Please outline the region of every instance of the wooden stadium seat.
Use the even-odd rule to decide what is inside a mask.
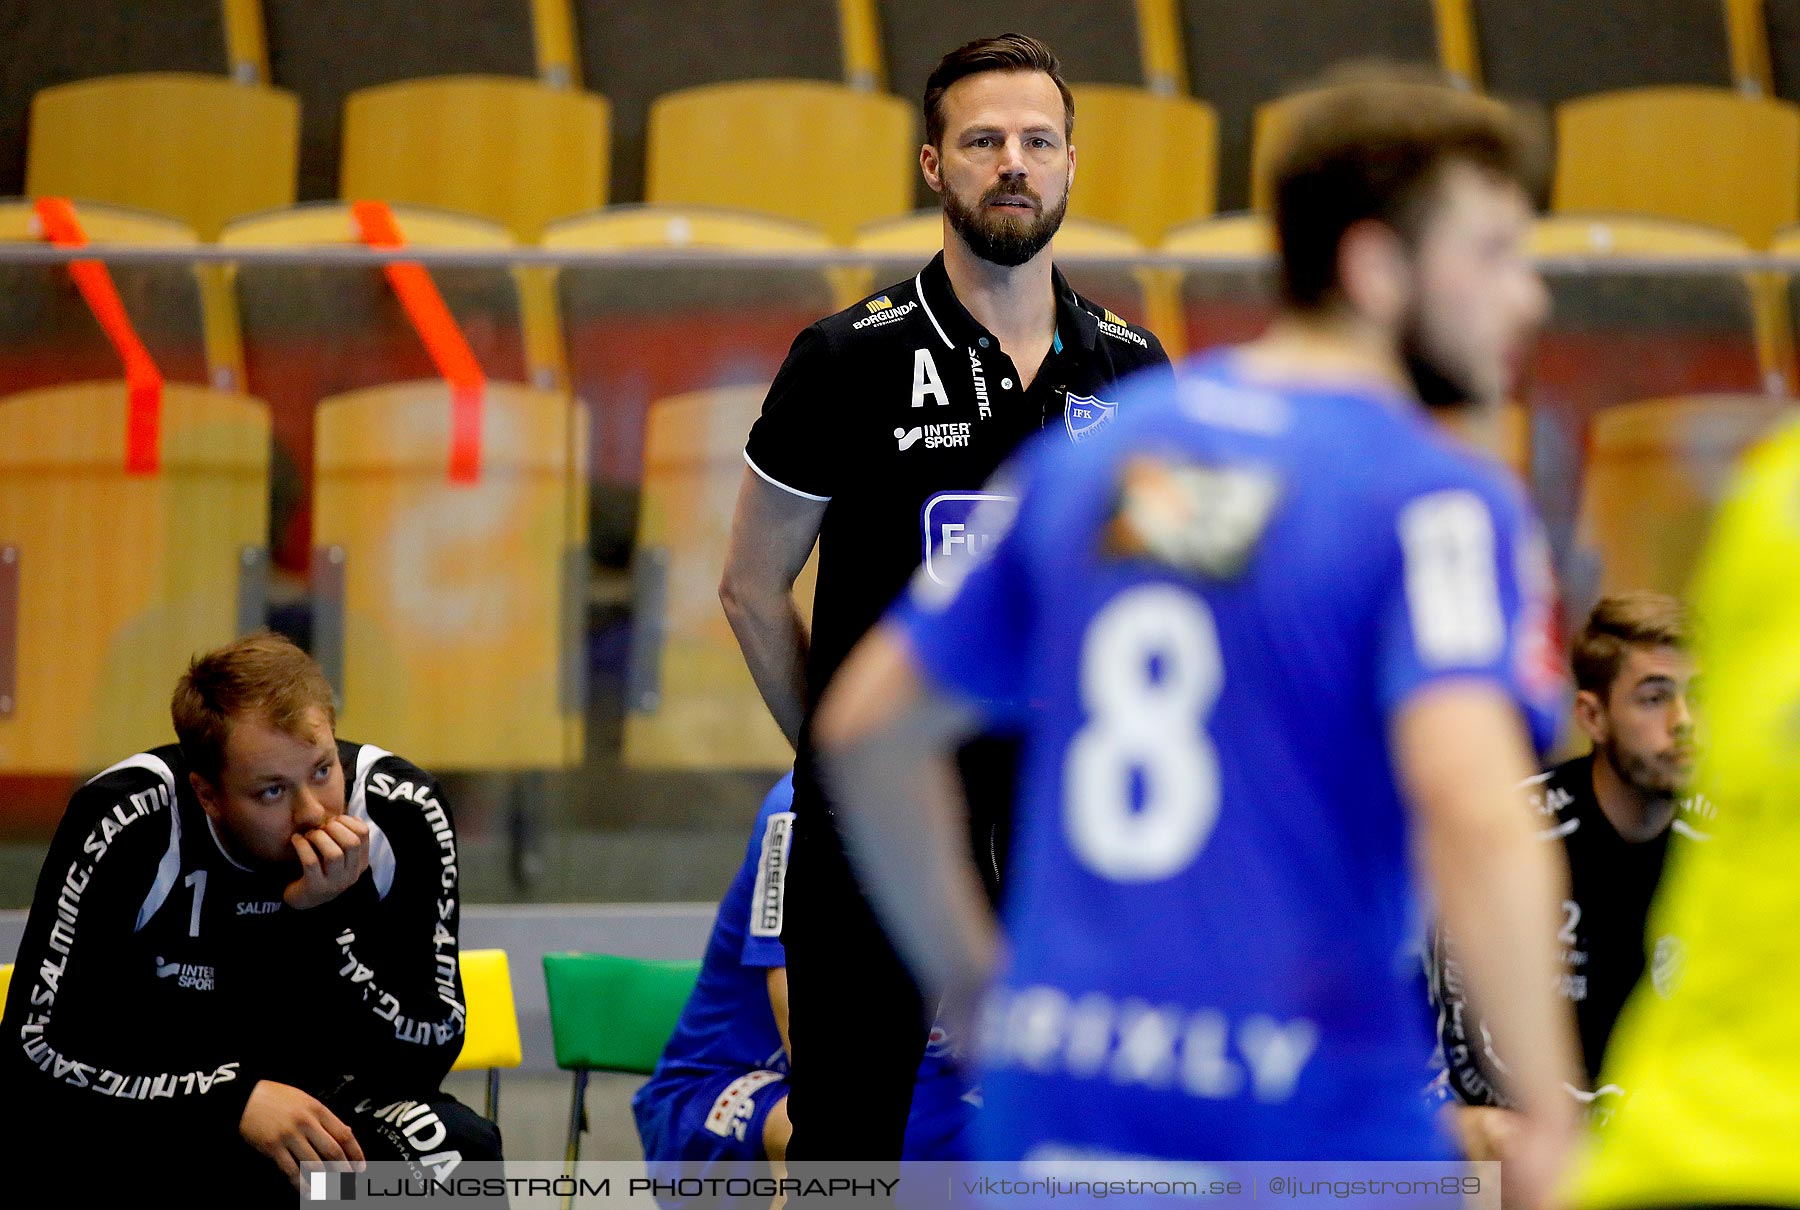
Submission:
[[[575,607],[568,570],[578,539],[573,492],[582,444],[567,396],[490,379],[483,397],[481,473],[474,485],[448,482],[451,390],[441,379],[384,385],[329,398],[318,404],[315,472],[313,652],[330,671],[341,660],[341,731],[374,735],[428,767],[443,770],[525,770],[561,767],[581,760],[583,715],[571,692],[575,674],[566,630]],[[333,585],[341,583],[341,623],[334,625]],[[342,638],[337,661],[330,649],[333,630]]]
[[[648,249],[730,251],[733,263],[658,267],[585,261],[558,270],[557,290],[572,391],[586,404],[593,424],[591,443],[595,453],[591,539],[598,568],[625,574],[637,530],[637,496],[643,474],[645,420],[653,400],[724,386],[771,381],[799,330],[842,305],[841,272],[764,264],[769,254],[823,252],[830,246],[822,231],[807,225],[751,213],[688,207],[616,206],[595,214],[552,224],[543,241],[545,248],[626,251]]]
[[[1131,0],[1087,0],[1075,5],[1053,0],[880,0],[877,8],[889,90],[918,113],[929,74],[948,50],[974,39],[1009,31],[1023,31],[1044,40],[1059,57],[1064,78],[1073,85],[1109,85],[1124,88],[1158,87],[1171,94],[1174,83],[1166,57],[1152,66],[1149,43],[1171,37],[1172,21],[1144,28],[1139,20],[1143,6]],[[1101,125],[1084,113],[1078,97],[1075,141],[1080,148],[1100,135]],[[930,206],[936,201],[918,173],[914,171],[914,206]]]
[[[698,960],[652,960],[605,954],[563,952],[545,954],[543,961],[556,1065],[574,1073],[564,1172],[571,1172],[579,1159],[580,1134],[584,1124],[585,1092],[590,1071],[607,1071],[646,1075],[652,1073],[696,984],[701,964]]]
[[[262,622],[256,572],[267,532],[269,425],[266,407],[252,398],[169,381],[163,387],[160,472],[150,476],[125,471],[126,385],[120,380],[39,388],[0,399],[0,549],[0,574],[13,579],[17,616],[0,622],[0,635],[11,635],[15,680],[0,716],[0,770],[9,773],[91,772],[123,754],[169,741],[168,695],[193,654],[219,646]]]
[[[58,0],[57,4],[15,0],[5,5],[0,24],[5,30],[6,71],[0,74],[0,197],[24,195],[27,122],[33,96],[43,89],[80,80],[142,72],[188,72],[227,76],[232,73],[229,10],[218,0],[159,0],[151,4],[122,4],[115,0]]]
[[[1739,456],[1772,426],[1797,414],[1793,400],[1764,396],[1705,396],[1659,399],[1615,407],[1595,417],[1588,434],[1587,467],[1578,534],[1582,546],[1599,554],[1601,593],[1646,589],[1683,594]]]
[[[522,243],[536,243],[548,221],[597,209],[606,202],[608,113],[605,99],[576,89],[550,87],[532,80],[497,76],[447,76],[378,85],[353,92],[345,104],[340,196],[347,200],[369,198],[476,214],[503,224]]]
[[[628,767],[668,769],[781,769],[792,763],[793,751],[764,706],[716,598],[737,494],[744,469],[743,446],[766,393],[765,384],[697,392],[660,401],[650,408],[645,439],[643,489],[636,544],[637,599],[642,610],[633,627],[624,752]],[[794,591],[803,617],[809,617],[816,573],[816,552],[798,578]]]
[[[463,1044],[452,1071],[487,1070],[486,1118],[497,1123],[501,1069],[517,1068],[522,1063],[522,1049],[507,954],[504,949],[462,949],[458,956],[467,1016]]]
[[[1162,251],[1217,259],[1217,263],[1191,266],[1181,271],[1179,291],[1180,322],[1178,328],[1184,347],[1189,353],[1250,340],[1265,330],[1276,310],[1275,274],[1272,261],[1276,241],[1271,223],[1264,215],[1238,212],[1173,230],[1163,242]]]
[[[1498,406],[1477,411],[1451,410],[1434,413],[1435,419],[1473,448],[1489,455],[1523,479],[1530,474],[1531,440],[1529,413],[1523,405],[1509,401]]]
[[[1789,101],[1800,102],[1800,0],[1756,0],[1757,18],[1763,23],[1773,91],[1773,95]]]
[[[175,73],[153,73],[88,80],[44,89],[32,101],[25,190],[33,196],[61,196],[141,208],[177,217],[192,226],[202,239],[215,239],[226,222],[237,216],[293,202],[299,120],[297,99],[282,90],[234,83],[222,77]]]
[[[1800,392],[1800,315],[1800,273],[1769,274],[1765,280],[1767,294],[1771,301],[1768,310],[1782,378],[1791,391]],[[1773,255],[1800,259],[1800,226],[1778,231],[1771,240],[1769,250]]]
[[[65,265],[0,264],[0,396],[44,386],[114,378],[120,373],[119,358],[75,289]],[[165,379],[203,385],[210,382],[228,388],[240,381],[236,376],[235,322],[221,272],[202,266],[142,263],[110,265],[109,270],[136,330]],[[122,207],[80,202],[75,211],[87,237],[93,242],[188,247],[198,242],[192,229],[177,219]],[[40,243],[44,237],[32,202],[4,201],[0,203],[0,242]]]
[[[916,108],[920,105],[928,76],[947,51],[969,41],[1015,29],[1042,39],[1058,55],[1065,79],[1072,84],[1102,84],[1144,88],[1153,84],[1140,27],[1140,5],[1133,0],[1092,0],[1074,5],[1048,0],[880,0],[878,10],[889,90]]]
[[[573,390],[587,408],[594,461],[589,515],[590,551],[601,594],[609,581],[620,600],[636,601],[626,701],[625,761],[643,767],[718,767],[735,763],[773,767],[793,756],[762,705],[718,609],[718,581],[750,424],[797,331],[837,308],[837,291],[822,270],[757,263],[785,252],[821,252],[830,246],[819,228],[745,212],[627,204],[552,225],[543,238],[546,248],[732,250],[741,260],[735,265],[566,265],[558,270],[558,290]],[[664,412],[652,401],[716,390],[735,399],[734,384],[751,398],[722,422],[705,407]],[[691,444],[706,448],[704,455],[681,452]]]
[[[605,99],[574,89],[505,76],[448,76],[379,85],[352,93],[346,104],[340,195],[346,200],[370,198],[473,214],[501,223],[522,243],[536,243],[548,221],[594,210],[606,202],[608,115]],[[534,381],[547,387],[566,383],[566,368],[556,323],[553,272],[524,267],[517,273]]]
[[[301,97],[302,119],[298,198],[306,202],[338,197],[340,144],[346,99],[359,89],[416,78],[471,74],[535,78],[539,70],[533,0],[365,0],[261,0],[272,81]]]
[[[1591,418],[1609,408],[1653,396],[1764,392],[1780,382],[1778,350],[1772,335],[1772,300],[1768,283],[1758,274],[1710,265],[1686,268],[1685,261],[1731,262],[1749,255],[1745,242],[1726,231],[1636,216],[1568,215],[1539,220],[1530,239],[1551,295],[1551,310],[1524,367],[1521,395],[1533,411],[1536,502],[1552,531],[1574,524],[1581,490],[1581,452]],[[1642,268],[1605,262],[1624,258],[1657,262]],[[1571,256],[1580,258],[1570,266],[1558,262]]]
[[[1726,232],[1685,223],[1623,215],[1557,215],[1537,221],[1529,239],[1532,254],[1543,259],[1554,305],[1529,375],[1536,404],[1587,410],[1647,397],[1672,386],[1685,393],[1759,391],[1780,383],[1780,345],[1769,283],[1758,273],[1698,268],[1691,273],[1671,271],[1685,260],[1727,261],[1749,255],[1744,241]],[[1559,271],[1554,260],[1561,257],[1650,259],[1670,262],[1662,272],[1642,272],[1620,267],[1597,273]]]
[[[1727,88],[1733,84],[1732,52],[1723,0],[1468,0],[1473,20],[1482,84],[1496,96],[1533,101],[1549,110],[1572,98],[1615,90],[1668,85],[1695,85]]]
[[[435,377],[435,369],[379,271],[347,266],[247,265],[233,274],[234,294],[243,334],[244,382],[271,406],[277,450],[276,565],[304,575],[310,555],[308,485],[312,463],[313,409],[320,399],[367,387]],[[527,318],[515,276],[500,268],[440,269],[432,275],[488,377],[525,382],[540,359],[554,357]],[[284,247],[356,244],[359,236],[347,205],[318,202],[250,217],[230,224],[219,242],[234,247]],[[409,243],[429,247],[505,248],[513,244],[505,229],[487,220],[398,205],[393,210]]]
[[[1773,17],[1765,18],[1765,6],[1769,0],[1724,0],[1734,86],[1747,95],[1785,95],[1775,92],[1771,61],[1770,36]],[[1779,5],[1789,0],[1774,0]]]
[[[1439,62],[1437,14],[1433,0],[1180,0],[1189,92],[1215,107],[1219,122],[1219,207],[1232,211],[1249,205],[1253,115],[1258,105],[1314,81],[1329,68],[1343,61],[1374,58],[1426,64]]]
[[[1081,85],[1073,88],[1078,118],[1076,139],[1077,169],[1069,205],[1069,215],[1124,227],[1146,248],[1159,244],[1168,229],[1211,216],[1216,201],[1217,119],[1210,107],[1191,98],[1155,95],[1141,89],[1106,85]]]
[[[826,251],[831,245],[823,230],[814,225],[745,211],[696,206],[623,205],[551,224],[540,241],[545,248],[615,250],[700,248],[755,253]]]
[[[1595,210],[1650,215],[1710,225],[1737,233],[1753,247],[1764,247],[1777,229],[1800,221],[1800,104],[1742,96],[1722,89],[1668,87],[1629,90],[1567,101],[1557,109],[1558,151],[1552,207],[1559,212]]]
[[[917,146],[910,108],[894,97],[855,92],[842,85],[811,81],[747,81],[692,88],[658,98],[651,107],[646,199],[652,203],[736,207],[817,224],[836,242],[849,243],[858,227],[877,219],[901,214],[908,210]]]
[[[1170,313],[1162,296],[1167,275],[1157,270],[1105,265],[1104,258],[1130,256],[1143,252],[1145,247],[1126,228],[1070,215],[1058,231],[1054,246],[1057,264],[1078,293],[1134,322],[1150,326],[1161,334],[1158,322],[1166,322]],[[851,301],[888,282],[913,275],[941,249],[943,236],[941,208],[928,208],[900,218],[869,224],[858,233],[855,246],[860,251],[895,254],[891,261],[884,259],[865,271]]]
[[[617,0],[570,0],[585,87],[607,97],[612,107],[612,184],[608,197],[625,203],[659,200],[646,194],[646,138],[652,102],[667,93],[726,81],[760,79],[813,80],[845,83],[849,78],[844,49],[849,32],[840,27],[840,0],[660,0],[653,4],[621,3]],[[701,197],[698,204],[732,205],[720,197]]]
[[[1453,81],[1470,88],[1480,88],[1482,81],[1470,0],[1434,0],[1440,65]]]

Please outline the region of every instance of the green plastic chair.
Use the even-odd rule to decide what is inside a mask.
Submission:
[[[556,1064],[575,1073],[565,1157],[568,1173],[578,1161],[580,1134],[585,1125],[585,1094],[590,1071],[652,1074],[694,987],[701,965],[698,960],[652,960],[597,953],[562,952],[545,954],[543,959]]]

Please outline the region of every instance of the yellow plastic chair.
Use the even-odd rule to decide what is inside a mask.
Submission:
[[[1643,214],[1706,224],[1737,233],[1752,247],[1765,247],[1777,229],[1800,221],[1800,105],[1701,87],[1659,87],[1604,93],[1565,102],[1556,110],[1557,158],[1552,208],[1559,212],[1599,210]]]
[[[181,383],[164,383],[160,470],[152,477],[125,473],[127,387],[123,381],[101,381],[31,390],[0,399],[0,573],[17,585],[15,680],[0,715],[0,772],[42,774],[89,770],[169,739],[168,694],[190,659],[261,623],[261,597],[247,580],[266,541],[270,431],[268,409],[256,399]]]
[[[522,1048],[506,950],[501,949],[461,950],[459,960],[466,1010],[464,1043],[452,1071],[486,1070],[488,1078],[486,1112],[488,1120],[498,1122],[500,1070],[516,1068],[522,1063]]]
[[[1672,594],[1683,593],[1739,456],[1772,427],[1797,413],[1794,400],[1766,396],[1711,396],[1652,400],[1610,408],[1597,415],[1589,427],[1587,464],[1578,527],[1580,545],[1598,552],[1601,560],[1601,593],[1650,588]]]
[[[1218,119],[1210,106],[1188,97],[1161,96],[1139,89],[1107,85],[1077,85],[1072,88],[1079,120],[1075,138],[1077,166],[1069,207],[1070,215],[1123,227],[1145,247],[1156,246],[1170,229],[1211,215],[1216,207]]]
[[[292,203],[295,199],[300,109],[293,94],[271,87],[235,83],[227,78],[185,73],[145,73],[84,80],[41,90],[32,101],[24,187],[31,196],[60,196],[142,208],[183,219],[205,240],[215,239],[230,218]]]
[[[913,110],[900,99],[819,81],[761,80],[709,85],[670,93],[654,101],[649,118],[646,200],[654,204],[729,206],[817,224],[835,243],[849,244],[858,227],[877,219],[903,214],[910,208],[917,150]]]
[[[346,199],[372,198],[476,214],[503,224],[522,243],[535,243],[549,222],[604,206],[607,197],[609,112],[605,98],[579,90],[551,87],[531,80],[497,76],[447,76],[394,82],[352,92],[345,105],[340,195]]]
[[[4,1004],[9,988],[13,972],[13,963],[2,963],[0,967],[0,1007]]]
[[[744,472],[743,445],[766,394],[766,385],[696,392],[656,402],[649,411],[636,548],[639,574],[656,577],[662,616],[639,619],[633,630],[633,707],[625,720],[624,757],[629,767],[668,769],[738,768],[776,770],[790,765],[794,753],[762,701],[717,601],[717,584],[726,551],[737,492]],[[810,617],[816,577],[816,551],[795,583],[794,593],[803,619]]]

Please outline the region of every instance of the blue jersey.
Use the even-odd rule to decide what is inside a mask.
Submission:
[[[768,969],[786,966],[780,935],[783,921],[785,876],[794,816],[792,773],[773,786],[760,808],[744,860],[720,904],[695,987],[652,1076],[632,1101],[647,1147],[692,1155],[692,1146],[672,1135],[682,1133],[677,1121],[688,1094],[719,1077],[754,1072],[781,1096],[786,1085],[773,1082],[788,1071],[788,1061],[768,993]],[[934,1029],[918,1074],[906,1135],[907,1158],[958,1158],[963,1131],[974,1109],[965,1079],[952,1062],[952,1049],[941,1030]]]
[[[1549,636],[1549,575],[1542,541],[1519,491],[1500,469],[1456,448],[1411,399],[1367,388],[1267,387],[1245,381],[1228,353],[1186,366],[1176,385],[1141,383],[1126,392],[1108,440],[1030,446],[997,494],[1021,496],[1011,531],[957,586],[919,579],[893,613],[928,679],[1021,724],[1029,734],[1004,922],[1011,957],[987,1004],[980,1046],[984,1151],[996,1158],[1117,1153],[1192,1158],[1438,1158],[1447,1154],[1416,1094],[1429,1045],[1409,959],[1418,923],[1405,813],[1388,748],[1393,716],[1423,687],[1442,678],[1479,678],[1512,696],[1540,746],[1550,741],[1564,702]]]

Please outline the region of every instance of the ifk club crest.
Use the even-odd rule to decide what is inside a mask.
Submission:
[[[1089,438],[1113,420],[1117,407],[1117,403],[1102,400],[1092,395],[1078,395],[1071,392],[1067,397],[1065,408],[1065,424],[1072,441],[1079,443]]]

